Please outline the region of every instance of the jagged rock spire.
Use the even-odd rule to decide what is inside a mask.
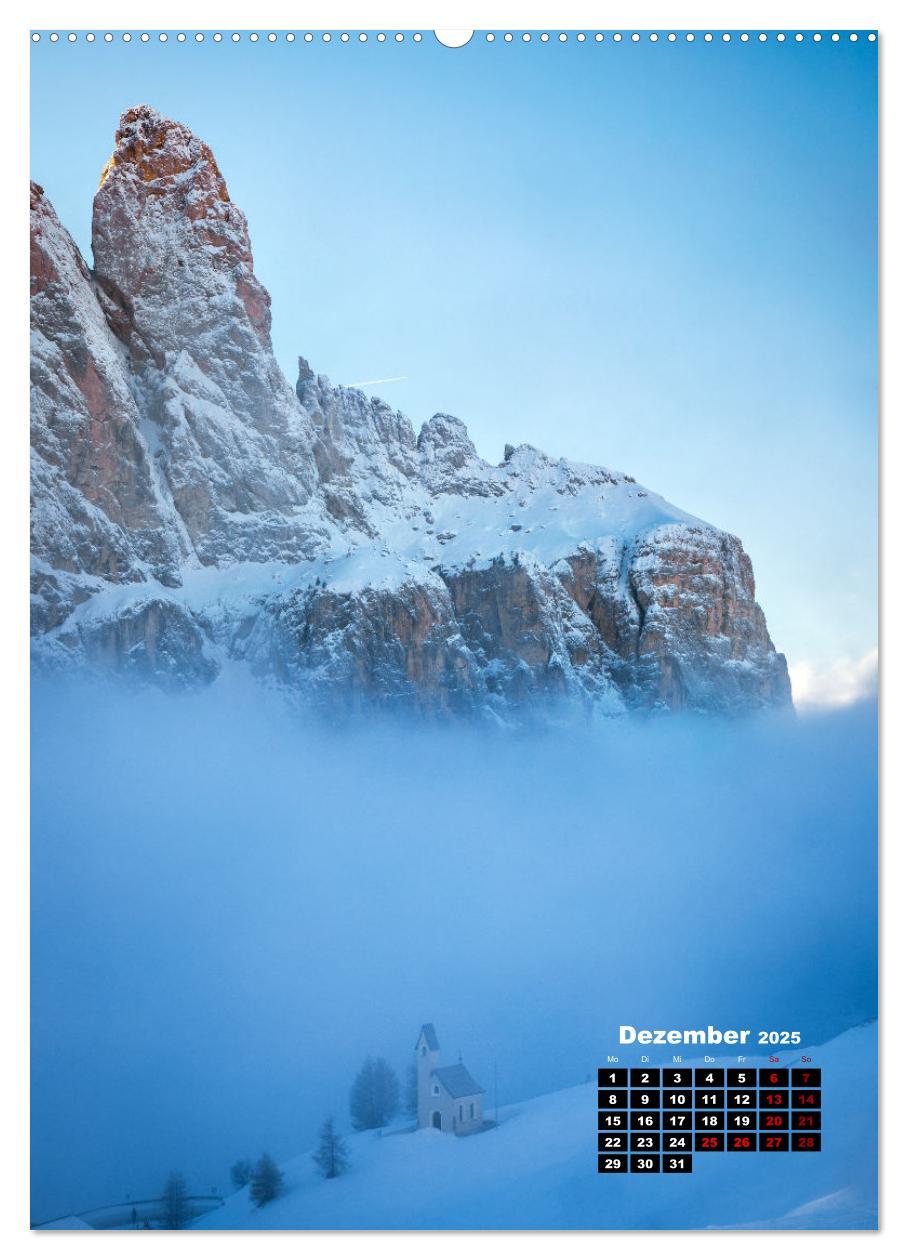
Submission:
[[[791,701],[784,658],[775,652],[755,596],[751,565],[738,539],[674,507],[624,474],[550,457],[528,446],[507,447],[503,465],[486,464],[458,418],[438,412],[416,434],[405,414],[355,388],[335,387],[301,358],[294,392],[271,353],[269,296],[255,275],[247,225],[208,146],[185,126],[142,104],[124,114],[93,205],[94,273],[86,266],[37,185],[32,185],[32,463],[36,660],[148,675],[163,683],[209,680],[222,660],[241,658],[257,673],[313,703],[410,705],[421,711],[511,714],[536,702],[575,702],[613,713],[627,707],[697,708],[730,712]]]
[[[313,552],[323,531],[316,518],[291,520],[292,513],[310,501],[318,481],[312,425],[273,358],[270,340],[270,297],[255,276],[245,215],[232,201],[211,149],[185,126],[142,104],[122,115],[113,153],[94,199],[92,234],[96,278],[105,298],[110,325],[128,348],[148,420],[152,425],[165,484],[202,563],[219,563],[237,559],[300,558]]]

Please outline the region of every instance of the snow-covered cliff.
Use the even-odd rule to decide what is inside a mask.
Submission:
[[[406,416],[356,389],[334,387],[302,359],[295,393],[271,353],[269,297],[255,276],[247,227],[207,146],[183,126],[142,105],[124,114],[93,205],[94,271],[88,269],[39,186],[32,184],[32,422],[34,659],[41,669],[94,669],[164,686],[207,683],[232,662],[243,662],[260,680],[333,712],[399,704],[425,713],[513,714],[517,708],[574,702],[605,712],[657,707],[735,712],[791,702],[785,658],[775,651],[755,596],[751,564],[738,539],[674,507],[624,474],[552,458],[528,446],[508,447],[498,466],[480,459],[461,420],[436,414],[416,433]]]

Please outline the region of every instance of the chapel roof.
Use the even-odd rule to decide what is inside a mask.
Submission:
[[[433,1075],[452,1098],[459,1098],[486,1093],[484,1089],[477,1083],[462,1063],[452,1065],[435,1069]]]
[[[437,1051],[440,1047],[433,1023],[427,1023],[422,1025],[417,1041],[417,1046],[420,1039],[424,1034],[430,1051]]]

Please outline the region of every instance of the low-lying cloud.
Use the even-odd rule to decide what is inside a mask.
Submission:
[[[229,1164],[267,1149],[280,1160],[306,1150],[326,1113],[345,1120],[351,1078],[366,1054],[384,1054],[403,1075],[420,1023],[434,1020],[449,1062],[461,1052],[472,1073],[504,1103],[581,1082],[616,1045],[617,1025],[799,1027],[807,1043],[824,1039],[875,1011],[875,711],[870,704],[801,718],[780,714],[740,723],[701,719],[631,720],[531,734],[370,724],[338,731],[299,725],[253,692],[174,698],[54,689],[43,683],[34,691],[32,735],[33,1212],[36,1219],[157,1192],[169,1168],[182,1167],[194,1189],[226,1188]]]
[[[809,661],[796,662],[790,669],[793,701],[799,710],[841,708],[872,699],[877,695],[878,653],[876,648],[859,658],[842,657],[828,665],[818,665]]]

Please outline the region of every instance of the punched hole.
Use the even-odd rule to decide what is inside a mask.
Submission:
[[[471,39],[474,33],[473,30],[434,30],[434,34],[436,38],[443,46],[454,49],[465,46]]]

